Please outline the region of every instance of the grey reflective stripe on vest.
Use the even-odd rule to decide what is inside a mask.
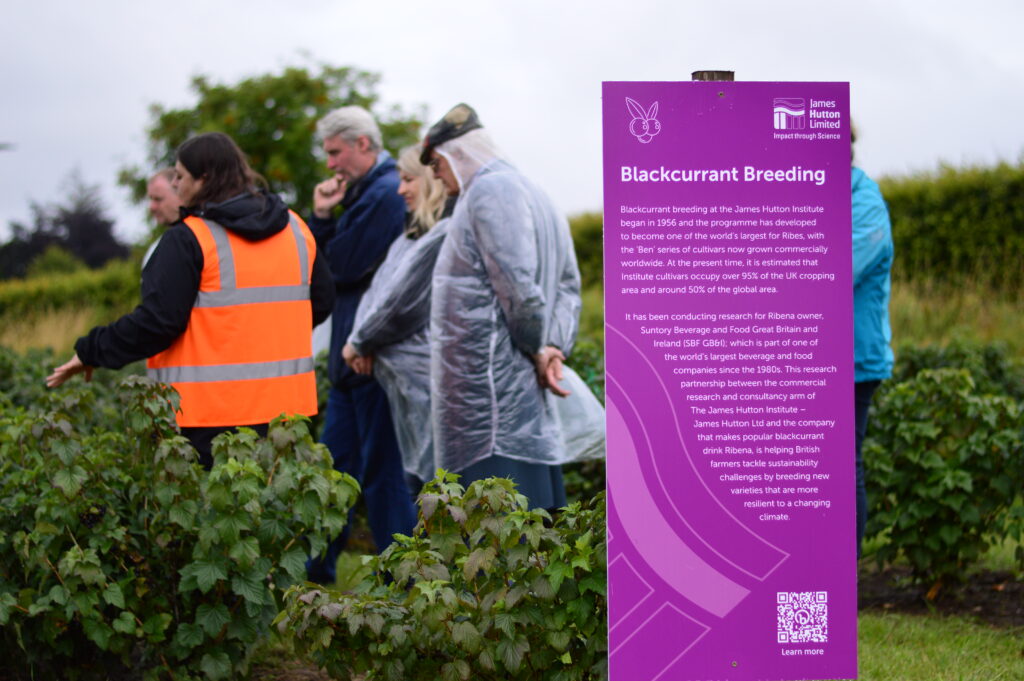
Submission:
[[[214,240],[217,253],[219,266],[220,286],[221,290],[234,289],[236,284],[234,261],[229,239],[226,229],[214,221],[205,220]]]
[[[300,280],[309,283],[311,277],[307,274],[309,271],[309,255],[306,241],[303,236],[297,220],[294,214],[289,211],[289,226],[295,240],[299,258],[300,268]]]
[[[207,366],[192,366],[149,369],[147,373],[154,380],[165,383],[195,383],[276,378],[308,373],[314,371],[314,360],[310,357],[305,358],[268,362]]]
[[[197,297],[194,307],[211,308],[238,305],[242,304],[299,301],[307,300],[310,296],[310,287],[306,285],[297,285],[295,286],[283,286],[249,287],[218,291],[200,292]]]
[[[220,291],[199,291],[193,307],[206,308],[256,303],[285,302],[308,300],[310,296],[309,277],[309,253],[305,239],[294,215],[289,211],[289,226],[298,252],[301,284],[280,286],[246,287],[238,288],[236,282],[236,271],[227,230],[216,222],[205,219],[214,241],[218,259],[220,282]]]

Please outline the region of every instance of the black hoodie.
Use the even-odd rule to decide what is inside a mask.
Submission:
[[[180,219],[163,235],[142,272],[142,303],[131,312],[109,325],[95,328],[75,343],[75,351],[85,365],[115,369],[166,350],[186,329],[198,292],[204,261],[200,246],[191,230]],[[209,204],[200,210],[182,211],[182,219],[190,214],[217,222],[227,229],[250,241],[264,240],[288,226],[287,206],[275,195],[263,191],[259,196],[243,194],[217,204]],[[335,289],[327,264],[318,249],[314,262],[310,292],[312,307],[311,329],[329,316],[333,306]]]

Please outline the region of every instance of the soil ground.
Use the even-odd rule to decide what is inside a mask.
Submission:
[[[891,568],[883,571],[862,569],[859,579],[859,606],[861,610],[893,611],[912,614],[929,614],[956,615],[978,620],[1002,628],[1024,628],[1024,581],[1015,578],[1012,573],[1003,571],[982,571],[972,575],[963,584],[947,584],[940,587],[934,601],[927,601],[926,595],[931,585],[912,585],[908,568]]]

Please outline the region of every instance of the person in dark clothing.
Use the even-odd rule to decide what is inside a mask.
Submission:
[[[395,162],[383,149],[381,134],[374,118],[362,107],[348,106],[331,112],[318,122],[318,131],[333,177],[319,184],[314,191],[314,214],[308,222],[320,249],[326,254],[336,288],[328,366],[331,384],[321,440],[331,451],[337,470],[351,474],[361,484],[373,538],[379,550],[386,549],[395,533],[410,534],[416,522],[415,509],[407,489],[400,452],[385,392],[371,375],[359,375],[345,364],[341,351],[351,331],[359,303],[393,241],[404,231],[406,206],[398,191],[399,178]],[[334,582],[336,558],[347,540],[347,532],[330,543],[327,552],[307,565],[310,580],[327,584]],[[343,211],[339,219],[332,219],[332,211],[340,205]]]
[[[199,451],[201,464],[211,466],[210,443],[217,434],[245,425],[265,433],[270,420],[282,413],[315,414],[317,404],[311,352],[311,328],[329,315],[335,298],[329,269],[306,225],[277,196],[257,187],[263,180],[248,167],[244,155],[227,134],[207,133],[187,140],[178,150],[173,186],[183,204],[179,218],[164,235],[142,271],[142,304],[111,324],[94,328],[75,343],[75,355],[46,379],[48,387],[57,387],[75,374],[85,372],[87,381],[94,367],[117,368],[146,357],[150,375],[174,386],[182,397],[177,421],[183,433]]]
[[[404,234],[394,241],[360,304],[353,329],[343,350],[344,359],[358,373],[372,373],[387,393],[409,487],[414,496],[435,474],[430,417],[430,344],[429,335],[431,280],[435,260],[445,237],[445,220],[453,211],[455,200],[419,160],[421,148],[417,145],[403,150],[398,156],[399,192],[409,209]]]

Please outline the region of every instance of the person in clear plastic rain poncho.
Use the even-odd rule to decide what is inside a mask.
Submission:
[[[431,309],[431,361],[432,417],[436,465],[461,474],[461,484],[494,475],[513,478],[532,507],[555,508],[566,503],[559,464],[568,458],[555,401],[565,396],[563,364],[575,341],[580,307],[580,278],[568,224],[545,193],[504,159],[470,107],[460,103],[428,131],[421,160],[432,167],[450,193],[460,195],[434,270]]]
[[[398,159],[399,191],[409,208],[405,231],[393,243],[359,304],[353,329],[343,350],[344,360],[358,373],[372,373],[387,393],[405,471],[417,479],[410,487],[414,490],[435,475],[430,418],[430,347],[428,334],[432,271],[446,233],[447,219],[454,205],[454,197],[449,197],[443,185],[420,161],[421,146],[404,149]]]

